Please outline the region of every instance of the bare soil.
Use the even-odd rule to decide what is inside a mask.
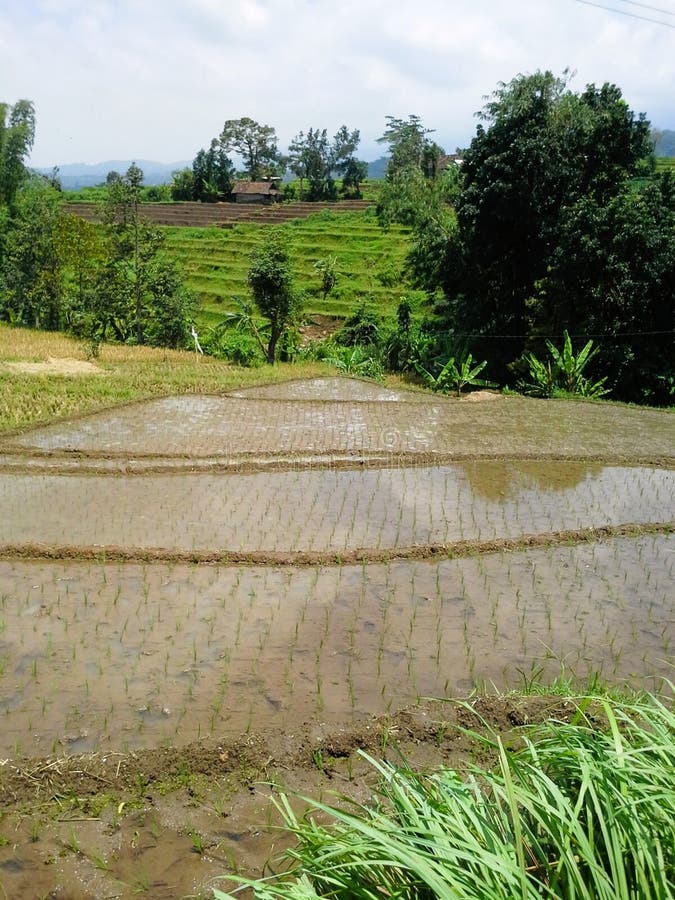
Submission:
[[[61,375],[68,376],[103,375],[104,373],[97,365],[89,361],[72,358],[57,358],[51,357],[45,362],[14,362],[4,361],[0,362],[0,370],[29,374]]]
[[[171,203],[144,203],[141,208],[141,217],[156,224],[165,226],[216,227],[231,228],[238,224],[246,223],[261,224],[279,224],[295,219],[302,219],[328,209],[337,212],[351,212],[362,211],[372,205],[369,201],[360,200],[347,200],[332,202],[294,202],[270,205],[225,203],[205,203],[193,202]],[[100,222],[100,209],[97,203],[71,203],[65,205],[65,211],[93,222]]]

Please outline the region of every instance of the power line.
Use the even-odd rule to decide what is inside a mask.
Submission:
[[[592,0],[576,0],[576,2],[580,3],[622,15],[659,25],[668,28],[675,29],[675,24],[658,20],[653,18],[630,12],[613,7],[603,5]]]
[[[570,338],[579,339],[589,339],[589,338],[613,341],[617,341],[623,338],[645,336],[660,336],[671,335],[675,336],[675,331],[667,330],[656,330],[654,331],[647,331],[604,333],[593,333],[583,332],[570,334]],[[520,334],[504,335],[473,333],[453,333],[456,338],[495,340],[504,340],[525,339],[535,337],[541,339],[555,339],[560,337],[560,334]]]
[[[647,4],[639,2],[636,0],[618,0],[618,2],[622,2],[630,5],[643,8],[651,11],[670,16],[675,16],[675,11],[660,8]]]

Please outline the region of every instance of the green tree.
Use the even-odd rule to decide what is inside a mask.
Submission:
[[[291,169],[300,179],[301,199],[307,199],[311,201],[330,200],[336,198],[336,190],[333,175],[333,156],[331,146],[326,129],[319,130],[310,128],[306,135],[301,132],[294,138],[289,147],[289,165]],[[305,198],[303,192],[303,184],[305,179],[308,183],[308,192]]]
[[[454,198],[457,178],[454,166],[440,171],[439,162],[444,150],[426,136],[433,132],[425,127],[419,117],[411,114],[406,121],[388,115],[386,131],[378,142],[388,144],[390,155],[384,182],[381,188],[377,206],[378,222],[386,229],[394,222],[418,228],[430,225],[434,220],[446,226],[445,206]]]
[[[20,100],[12,106],[6,103],[0,103],[0,205],[6,204],[11,206],[21,182],[26,178],[25,160],[33,145],[35,130],[35,115],[32,101]]]
[[[267,125],[262,125],[247,116],[236,120],[226,120],[219,139],[221,147],[225,153],[234,151],[241,156],[246,172],[251,179],[255,181],[265,176],[276,174],[280,157],[277,147],[277,136],[274,128]]]
[[[310,129],[306,134],[302,131],[290,142],[288,160],[290,169],[300,179],[300,197],[311,201],[335,199],[337,195],[335,176],[347,177],[348,192],[358,193],[359,184],[365,179],[364,165],[354,158],[354,153],[361,137],[358,130],[350,131],[344,124],[330,140],[326,129]],[[308,193],[304,193],[304,181],[308,181]]]
[[[266,352],[268,364],[275,363],[277,343],[301,309],[301,296],[294,286],[287,237],[281,229],[269,229],[264,239],[253,251],[247,280],[257,309],[269,322],[269,339]]]
[[[421,118],[415,115],[410,115],[407,120],[391,116],[386,116],[387,125],[384,134],[378,139],[378,143],[387,144],[389,149],[389,161],[387,166],[386,179],[391,180],[398,171],[409,169],[423,169],[430,142],[426,136],[434,132],[423,125]]]
[[[217,139],[213,139],[208,150],[203,149],[198,152],[192,164],[192,172],[193,186],[191,199],[208,202],[226,199],[232,190],[234,175],[234,166]]]
[[[195,180],[193,171],[189,166],[172,172],[172,181],[170,186],[171,198],[176,201],[190,201],[195,199]]]
[[[472,335],[471,346],[478,356],[488,357],[501,378],[511,377],[507,366],[525,350],[542,351],[546,336],[556,341],[564,329],[582,339],[597,336],[598,356],[615,396],[637,398],[627,379],[627,367],[636,374],[634,350],[619,339],[619,331],[672,330],[673,290],[672,272],[672,200],[667,199],[668,189],[643,178],[651,151],[648,121],[632,112],[615,85],[589,86],[579,94],[570,91],[568,75],[558,78],[549,72],[537,72],[500,85],[484,108],[477,133],[463,157],[460,195],[456,202],[457,223],[444,242],[431,238],[418,251],[413,267],[421,284],[442,289],[447,299],[448,325],[456,336]],[[644,329],[639,310],[646,297],[661,297],[651,308],[662,329]]]
[[[109,186],[109,197],[104,210],[104,220],[107,226],[107,244],[104,263],[99,273],[92,313],[100,335],[104,340],[109,328],[118,340],[129,341],[133,335],[137,344],[151,343],[175,347],[185,342],[189,322],[194,314],[193,300],[185,290],[176,267],[159,257],[165,238],[157,226],[141,217],[140,194],[144,174],[134,163],[126,173]]]
[[[335,286],[340,275],[337,266],[337,259],[334,255],[330,254],[326,257],[320,259],[315,262],[313,268],[321,275],[321,283],[322,301],[324,302]]]
[[[350,158],[346,162],[342,171],[342,193],[345,198],[352,199],[359,199],[362,197],[361,184],[367,180],[368,174],[368,166],[367,162],[354,158]]]
[[[85,319],[93,301],[93,293],[99,268],[103,258],[103,246],[98,227],[76,215],[62,213],[57,223],[55,236],[57,253],[66,277],[66,282],[71,297],[68,327],[78,330],[83,329]]]
[[[68,326],[69,316],[61,262],[57,249],[56,235],[61,215],[59,193],[38,176],[34,176],[24,183],[16,192],[13,198],[11,211],[4,217],[5,221],[0,268],[0,316],[17,324],[35,328],[58,329]]]

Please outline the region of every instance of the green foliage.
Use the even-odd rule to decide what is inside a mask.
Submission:
[[[226,153],[232,151],[236,152],[243,160],[246,173],[251,180],[256,181],[263,177],[277,174],[280,157],[277,147],[277,136],[274,128],[270,126],[261,124],[248,117],[225,121],[219,140],[221,149]]]
[[[562,351],[558,350],[549,340],[545,341],[551,360],[544,362],[540,361],[532,352],[524,354],[523,358],[529,369],[530,382],[521,383],[520,387],[526,393],[534,396],[551,397],[558,393],[576,395],[584,397],[600,397],[610,392],[604,388],[606,377],[596,381],[589,380],[583,373],[589,363],[599,353],[598,348],[593,349],[593,340],[589,340],[579,353],[574,356],[570,335],[565,331]]]
[[[359,186],[367,174],[367,167],[364,175],[364,164],[355,159],[354,154],[360,139],[359,130],[350,131],[344,124],[330,141],[326,129],[321,130],[310,128],[306,134],[302,131],[290,142],[288,161],[290,169],[299,178],[299,196],[302,201],[333,200],[337,198],[336,174],[343,177],[343,193],[347,196],[360,196]],[[306,180],[308,185],[307,192],[302,189]]]
[[[330,354],[322,357],[324,361],[338,369],[342,373],[346,375],[381,380],[384,374],[382,366],[377,356],[377,351],[360,345],[352,346],[342,346],[333,344],[330,349]]]
[[[362,184],[367,180],[368,174],[368,163],[354,158],[349,158],[342,170],[342,185],[341,183],[342,196],[346,199],[360,199],[363,197]]]
[[[675,717],[671,709],[656,698],[625,704],[602,697],[581,699],[571,723],[552,720],[522,729],[522,743],[507,746],[496,734],[492,739],[466,729],[464,736],[497,761],[492,769],[473,766],[464,777],[446,767],[429,776],[365,756],[381,778],[374,798],[366,804],[342,803],[333,807],[313,800],[311,811],[300,819],[284,794],[276,803],[288,830],[298,841],[286,854],[293,866],[286,874],[254,881],[228,876],[230,881],[250,885],[256,898],[393,897],[404,899],[459,897],[478,900],[556,898],[563,900],[621,900],[671,897],[675,878],[675,845],[672,834],[675,817]],[[234,895],[215,889],[216,900],[227,900]]]
[[[478,377],[487,365],[487,360],[477,363],[469,352],[465,357],[457,360],[451,356],[437,374],[433,374],[419,364],[415,367],[424,380],[426,385],[436,392],[446,393],[450,390],[456,391],[457,397],[460,397],[462,389],[467,386],[493,387],[493,384]]]
[[[166,185],[151,185],[143,188],[141,195],[142,202],[157,203],[161,203],[170,202],[173,198],[170,186]]]
[[[146,332],[147,342],[152,345],[173,348],[187,347],[190,333],[190,323],[194,321],[197,310],[197,303],[193,294],[186,289],[176,264],[172,261],[164,259],[156,259],[149,272],[146,301],[148,309]]]
[[[38,177],[32,177],[14,195],[11,211],[7,215],[0,259],[0,317],[17,325],[54,330],[68,327],[70,315],[63,279],[62,260],[58,251],[57,235],[60,221],[60,194]]]
[[[314,269],[321,275],[321,284],[322,300],[325,301],[327,297],[333,290],[340,275],[337,266],[337,257],[331,254],[319,260],[314,263]]]
[[[190,201],[194,199],[200,199],[195,196],[195,176],[192,168],[187,167],[172,172],[172,182],[170,186],[171,199],[178,201]]]
[[[178,181],[174,175],[174,184],[182,196],[173,199],[190,199],[206,202],[213,202],[226,199],[231,194],[235,172],[234,168],[223,147],[217,139],[213,139],[208,150],[199,150],[192,164],[192,193],[190,197],[185,196],[189,185],[189,179],[187,172],[179,173]],[[172,194],[174,189],[172,184]]]
[[[508,377],[509,364],[542,337],[561,333],[565,329],[602,336],[598,358],[616,397],[652,402],[668,402],[660,376],[673,374],[672,335],[675,325],[675,203],[669,177],[651,174],[649,126],[643,115],[634,116],[615,85],[587,86],[579,95],[569,90],[567,72],[561,79],[548,72],[537,72],[500,85],[484,108],[477,133],[463,157],[455,222],[446,230],[431,218],[418,229],[409,262],[417,284],[431,290],[441,288],[446,298],[446,323],[455,335],[470,335],[473,353],[490,356],[500,377]]]
[[[357,308],[352,315],[348,317],[344,324],[335,337],[336,341],[344,346],[353,347],[358,345],[373,346],[378,346],[382,336],[382,317],[373,307],[364,301]]]
[[[264,238],[252,252],[247,281],[257,308],[262,315],[269,320],[270,331],[266,354],[268,363],[275,363],[277,344],[283,333],[299,313],[302,306],[302,295],[294,288],[287,234],[283,230],[274,228],[268,230]]]
[[[27,176],[25,160],[33,146],[35,131],[35,115],[32,101],[20,100],[12,106],[0,101],[0,205],[12,205],[18,189]]]

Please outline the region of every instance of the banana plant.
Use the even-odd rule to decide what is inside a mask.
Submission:
[[[589,340],[578,354],[574,354],[570,334],[565,330],[562,350],[557,349],[548,339],[546,345],[552,360],[543,363],[533,353],[525,354],[524,359],[528,366],[531,382],[523,385],[525,392],[537,396],[552,397],[557,391],[584,397],[600,397],[610,392],[604,387],[606,376],[594,382],[583,374],[589,362],[598,354],[598,348],[593,349],[593,339]]]
[[[438,374],[435,376],[419,364],[416,367],[418,372],[423,378],[427,386],[436,392],[447,393],[451,390],[455,390],[459,399],[462,389],[467,386],[495,387],[493,383],[477,377],[487,367],[487,360],[477,364],[470,352],[464,358],[458,360],[454,357],[450,357]]]

